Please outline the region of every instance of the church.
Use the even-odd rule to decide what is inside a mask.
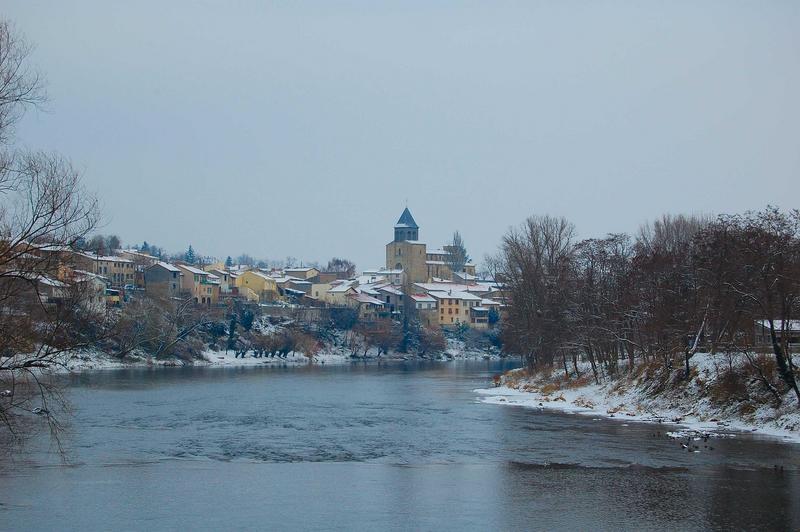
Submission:
[[[414,283],[424,283],[435,279],[452,280],[454,275],[448,263],[449,250],[447,245],[442,249],[436,249],[428,250],[424,242],[419,241],[419,227],[408,208],[406,207],[394,227],[394,239],[386,245],[386,270],[403,270],[407,282]],[[475,264],[467,263],[461,275],[475,276]]]

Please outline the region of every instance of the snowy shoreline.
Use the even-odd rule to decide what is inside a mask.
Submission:
[[[391,353],[378,356],[376,351],[370,349],[365,357],[353,357],[345,350],[334,348],[320,350],[312,359],[299,352],[289,353],[286,358],[270,357],[255,358],[250,352],[243,357],[236,357],[233,351],[220,351],[208,350],[202,353],[203,359],[186,362],[174,358],[161,360],[139,354],[127,357],[122,360],[98,351],[84,352],[71,356],[63,363],[61,371],[76,373],[88,371],[158,367],[242,367],[275,366],[340,365],[364,362],[442,361],[492,359],[500,359],[497,355],[479,351],[448,349],[437,356],[427,357],[418,357],[412,354]]]
[[[557,384],[557,370],[550,375],[516,379],[505,376],[500,387],[473,390],[479,397],[477,401],[488,404],[517,406],[604,418],[671,425],[678,429],[669,434],[674,437],[700,436],[721,437],[733,437],[744,434],[768,437],[787,443],[800,443],[800,409],[789,395],[779,409],[766,404],[758,408],[746,419],[734,412],[732,404],[727,408],[714,404],[707,395],[688,395],[684,393],[651,393],[643,379],[623,377],[596,384],[586,376],[583,380]],[[698,354],[691,362],[704,382],[712,381],[716,365],[709,354]]]

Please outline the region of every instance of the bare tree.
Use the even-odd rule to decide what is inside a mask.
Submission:
[[[90,345],[93,340],[87,327],[75,327],[88,307],[82,303],[77,279],[69,274],[67,258],[71,249],[86,238],[98,222],[97,200],[82,187],[78,173],[64,157],[49,153],[7,149],[0,156],[0,421],[12,432],[16,432],[20,414],[33,413],[44,417],[53,431],[57,429],[56,406],[60,404],[58,389],[52,386],[47,370],[60,366],[78,349]],[[13,127],[28,108],[41,104],[45,98],[41,77],[27,64],[31,48],[14,30],[9,22],[0,20],[0,144],[7,147],[13,138]]]
[[[24,114],[29,107],[42,105],[46,100],[46,94],[42,77],[33,69],[28,61],[33,47],[16,31],[12,23],[6,20],[0,20],[0,145],[9,143],[13,135],[13,127]]]
[[[569,304],[568,281],[573,255],[573,244],[574,226],[565,219],[546,216],[532,216],[519,228],[510,230],[503,238],[500,252],[494,263],[498,277],[509,287],[514,310],[504,328],[504,339],[511,348],[524,356],[530,369],[551,364],[556,353],[566,341],[565,333],[569,334],[567,312]]]
[[[355,273],[356,269],[356,265],[351,261],[347,259],[335,257],[328,261],[326,269],[327,272],[339,272],[344,273],[347,278],[352,277]]]
[[[451,241],[445,248],[448,252],[446,263],[453,273],[459,273],[464,271],[466,265],[470,259],[463,239],[458,231],[455,231]]]

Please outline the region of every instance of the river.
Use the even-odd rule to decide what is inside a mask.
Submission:
[[[220,368],[216,367],[136,369],[94,372],[71,376],[67,396],[75,411],[62,439],[66,462],[60,458],[46,433],[32,437],[21,449],[0,459],[0,479],[3,483],[0,528],[7,530],[229,530],[233,529],[372,530],[587,530],[800,529],[800,446],[747,435],[701,443],[701,452],[691,453],[666,436],[667,427],[480,403],[473,389],[487,387],[490,376],[515,365],[507,361],[466,361],[441,363],[358,364],[338,366]]]

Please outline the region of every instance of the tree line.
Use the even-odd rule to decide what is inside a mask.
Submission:
[[[512,303],[501,333],[505,349],[523,356],[530,371],[562,364],[566,373],[578,370],[578,360],[589,361],[595,380],[634,367],[637,361],[659,361],[670,368],[676,359],[688,379],[690,358],[699,350],[742,354],[755,369],[778,403],[791,390],[800,402],[795,366],[791,353],[792,322],[800,312],[800,211],[767,207],[763,211],[713,217],[668,215],[641,227],[637,235],[610,234],[603,238],[577,240],[574,225],[562,217],[533,216],[504,235],[498,253],[489,262],[498,279],[506,285]],[[765,347],[773,361],[778,385],[755,355],[755,322],[763,320],[769,339]]]

